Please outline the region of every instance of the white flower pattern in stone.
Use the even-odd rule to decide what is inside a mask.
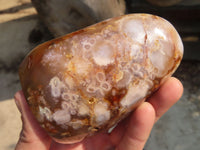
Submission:
[[[107,81],[106,82],[106,77],[104,72],[98,72],[94,75],[96,76],[92,78],[94,78],[92,82],[87,86],[86,91],[89,93],[94,93],[98,92],[103,96],[104,96],[106,92],[110,91],[112,87],[111,88],[111,84]]]

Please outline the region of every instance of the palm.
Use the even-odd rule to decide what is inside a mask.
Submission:
[[[57,142],[52,142],[51,147],[52,150],[82,150],[109,150],[114,146],[111,143],[111,142],[110,138],[108,134],[104,133],[105,134],[99,134],[82,141],[82,142],[76,144],[68,145],[56,143]]]

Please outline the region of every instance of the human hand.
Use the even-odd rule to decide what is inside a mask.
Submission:
[[[39,125],[30,111],[25,99],[23,93],[20,91],[15,94],[15,101],[19,110],[21,113],[22,123],[23,125],[19,140],[16,146],[16,150],[115,150],[142,150],[148,138],[152,128],[156,121],[174,104],[179,100],[183,92],[183,87],[179,80],[175,78],[171,77],[145,102],[140,105],[130,116],[118,124],[117,126],[110,134],[106,133],[100,133],[94,136],[87,138],[80,142],[75,144],[63,144],[57,143],[51,139],[43,129]]]

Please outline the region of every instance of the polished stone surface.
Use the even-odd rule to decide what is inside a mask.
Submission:
[[[181,39],[173,26],[167,21],[159,17],[147,14],[130,14],[124,16],[113,18],[67,35],[44,43],[36,47],[25,58],[19,68],[19,74],[22,88],[28,103],[33,113],[40,124],[56,141],[63,143],[74,143],[79,141],[86,137],[94,134],[100,131],[108,129],[117,123],[126,116],[155,91],[165,79],[172,75],[178,66],[183,56],[183,47]]]

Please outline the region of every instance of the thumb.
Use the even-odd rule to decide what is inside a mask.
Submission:
[[[41,128],[31,112],[27,104],[24,96],[22,92],[23,91],[20,91],[16,93],[14,97],[16,105],[19,110],[21,114],[22,124],[22,131],[21,131],[19,140],[16,146],[15,150],[48,150],[50,146],[51,140],[51,139],[42,128]]]
[[[134,111],[130,119],[130,121],[126,130],[126,132],[124,135],[124,136],[120,142],[118,148],[117,146],[117,150],[142,150],[148,138],[152,128],[155,121],[155,111],[153,107],[150,103],[146,102],[144,102]]]

